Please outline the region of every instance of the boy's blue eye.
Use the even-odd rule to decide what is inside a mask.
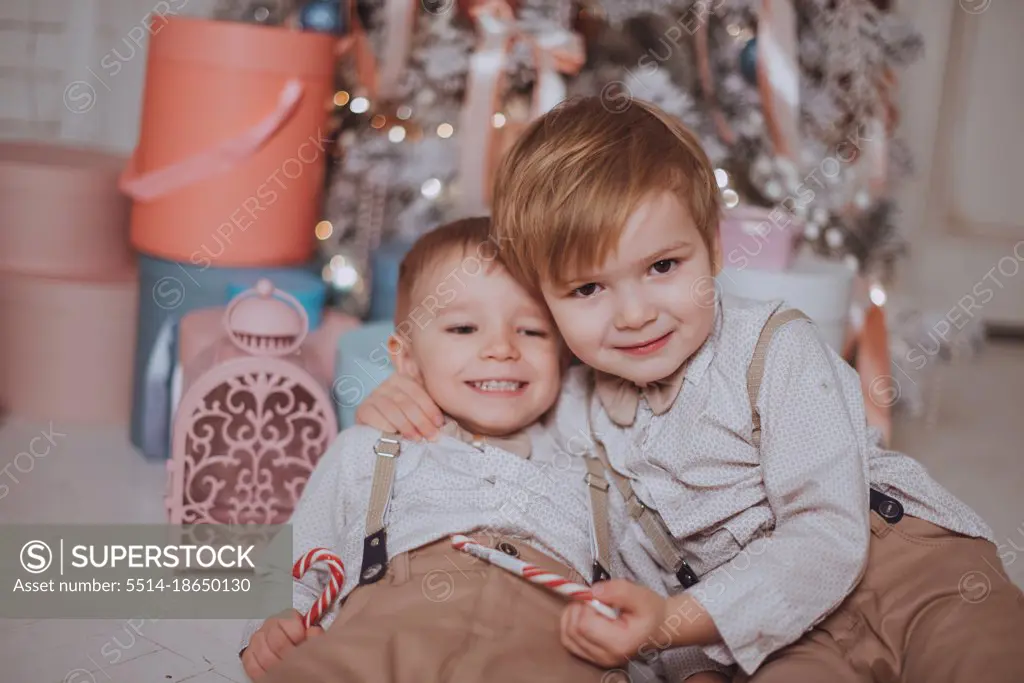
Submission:
[[[476,327],[472,325],[455,325],[457,326],[452,326],[446,329],[447,332],[461,335],[470,334],[476,330]]]
[[[586,298],[592,296],[597,293],[599,285],[595,283],[588,283],[579,287],[578,287],[572,291],[572,296],[579,298]]]
[[[677,265],[678,261],[675,259],[663,259],[656,262],[651,266],[651,270],[659,274],[665,274],[669,272]]]

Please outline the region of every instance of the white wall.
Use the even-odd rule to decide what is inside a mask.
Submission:
[[[63,140],[128,152],[135,145],[145,69],[145,50],[149,36],[144,28],[147,16],[155,13],[210,16],[216,0],[21,0],[0,0],[0,138]]]
[[[1021,77],[1020,36],[1024,28],[1024,2],[958,1],[901,0],[900,7],[925,35],[925,57],[900,77],[901,132],[914,154],[918,170],[899,194],[902,232],[909,242],[910,257],[903,266],[902,289],[921,308],[943,313],[958,328],[972,318],[1024,329],[1024,216],[1019,209],[1024,190],[1018,163],[1024,154],[1024,135],[1019,124],[1024,114],[1024,81]]]

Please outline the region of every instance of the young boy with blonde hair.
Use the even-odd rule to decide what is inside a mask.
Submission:
[[[328,582],[327,571],[316,568],[294,584],[294,608],[247,629],[241,658],[247,675],[262,683],[367,683],[581,681],[608,682],[604,668],[577,659],[560,645],[559,625],[564,599],[452,548],[449,537],[456,532],[581,584],[594,579],[597,518],[592,517],[584,462],[566,442],[586,429],[586,405],[572,395],[559,402],[561,377],[569,356],[543,305],[510,277],[490,239],[488,219],[467,219],[440,227],[420,239],[401,263],[396,329],[408,331],[393,338],[389,348],[397,375],[420,381],[441,411],[441,438],[435,443],[411,443],[360,425],[342,432],[315,468],[291,521],[296,559],[314,547],[326,547],[346,562],[347,575],[340,596],[340,608],[328,612],[322,626],[306,631],[302,620]],[[687,672],[715,669],[695,648],[674,651]],[[606,507],[605,533],[617,538],[626,519],[621,506]],[[615,576],[629,575],[616,556],[607,557],[608,570]],[[417,316],[414,327],[402,324],[421,303],[431,314]]]
[[[812,322],[779,302],[761,303],[720,296],[713,284],[723,262],[718,234],[719,192],[711,165],[693,133],[653,105],[634,100],[624,112],[609,112],[596,97],[565,103],[534,123],[505,158],[495,181],[493,222],[509,272],[541,294],[569,347],[592,371],[568,376],[591,392],[593,437],[632,516],[646,531],[645,549],[658,562],[670,599],[622,580],[595,585],[595,595],[623,611],[614,622],[569,605],[563,617],[563,642],[577,656],[611,667],[652,648],[697,644],[717,662],[739,665],[736,681],[866,683],[873,681],[916,683],[987,681],[1009,683],[1024,681],[1021,635],[1024,631],[1024,595],[1006,576],[985,522],[936,482],[915,459],[880,447],[877,431],[867,429],[859,380],[854,370],[822,342]],[[400,417],[397,403],[381,401],[379,413],[430,436],[429,409]],[[658,579],[638,574],[649,585]]]

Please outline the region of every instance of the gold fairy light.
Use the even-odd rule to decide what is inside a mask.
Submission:
[[[326,220],[318,222],[315,228],[315,235],[320,240],[326,240],[333,234],[333,226],[331,222]]]

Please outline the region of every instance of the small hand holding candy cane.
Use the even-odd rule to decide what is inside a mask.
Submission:
[[[498,550],[486,547],[476,543],[464,535],[453,535],[451,539],[453,547],[481,559],[521,577],[532,583],[545,587],[572,600],[586,604],[608,618],[613,620],[618,618],[618,611],[595,599],[589,587],[571,582],[560,576],[510,556]]]
[[[326,565],[330,573],[330,580],[318,599],[304,618],[304,626],[308,629],[317,624],[330,607],[337,599],[340,594],[345,578],[344,565],[340,558],[325,548],[319,547],[310,550],[297,560],[293,568],[292,574],[295,579],[300,579],[312,565],[319,563]]]

